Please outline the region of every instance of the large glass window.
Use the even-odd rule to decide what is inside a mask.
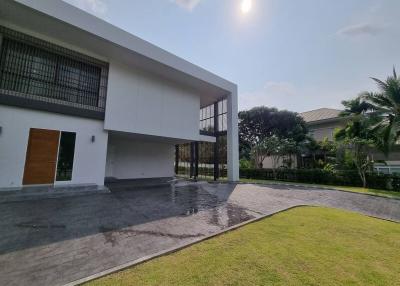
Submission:
[[[218,131],[223,132],[223,131],[227,131],[227,99],[225,99],[218,102]]]
[[[218,132],[222,132],[222,133],[227,131],[227,99],[224,99],[217,102],[218,114],[214,114],[215,110],[214,104],[204,107],[200,109],[200,131],[212,134],[214,131]],[[217,126],[214,126],[214,121],[216,115],[217,117]]]
[[[69,181],[72,179],[72,175],[74,156],[75,147],[76,133],[70,132],[61,132],[57,165],[56,181]]]
[[[200,109],[200,130],[203,131],[211,133],[215,132],[214,131],[214,105],[210,105]]]
[[[3,38],[0,61],[0,89],[38,96],[50,99],[75,103],[79,105],[99,107],[99,94],[101,75],[101,68],[97,66],[89,64],[55,53],[22,42],[7,38]]]

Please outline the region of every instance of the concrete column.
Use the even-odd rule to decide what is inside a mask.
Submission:
[[[218,131],[219,133],[218,126],[218,116],[219,112],[218,107],[218,102],[214,103],[214,135],[216,136],[216,140],[214,144],[214,151],[213,149],[214,157],[214,181],[216,181],[219,177],[219,138]]]
[[[195,159],[194,174],[195,179],[197,179],[199,174],[199,142],[197,141],[195,142],[194,143],[194,155]]]
[[[179,171],[179,145],[175,145],[175,175],[178,175]]]
[[[0,34],[0,56],[1,54],[3,40],[3,36],[4,35]]]
[[[228,181],[233,182],[239,180],[239,151],[238,128],[238,103],[237,86],[228,96],[227,99],[227,161]]]

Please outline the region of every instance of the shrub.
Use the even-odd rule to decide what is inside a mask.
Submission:
[[[240,159],[239,163],[240,169],[247,169],[251,168],[252,165],[250,160],[244,159]]]

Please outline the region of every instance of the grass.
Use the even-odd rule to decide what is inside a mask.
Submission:
[[[300,207],[283,212],[236,230],[197,244],[170,255],[162,257],[88,283],[88,285],[287,285],[400,285],[400,224],[381,220],[350,212],[333,209],[312,207]]]
[[[264,184],[294,184],[298,185],[307,186],[325,187],[338,190],[350,191],[351,192],[368,194],[378,196],[390,198],[400,198],[400,192],[381,190],[366,188],[359,187],[337,186],[325,185],[311,184],[292,182],[279,181],[269,180],[247,179],[240,179],[241,182],[249,183]]]

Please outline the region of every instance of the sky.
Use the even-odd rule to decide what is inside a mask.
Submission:
[[[241,9],[242,0],[64,0],[174,54],[206,69],[237,84],[239,92],[239,111],[262,105],[299,112],[325,107],[341,109],[341,100],[353,98],[363,91],[376,91],[376,87],[370,77],[384,79],[391,74],[394,65],[400,72],[400,0],[250,0],[253,6],[248,13],[243,13]]]

